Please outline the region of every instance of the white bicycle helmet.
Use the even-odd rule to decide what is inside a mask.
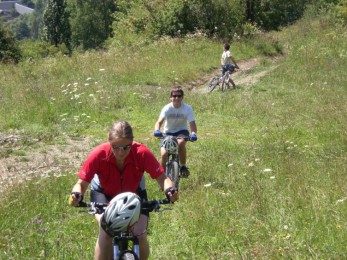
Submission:
[[[101,226],[107,234],[113,237],[118,233],[126,231],[132,227],[139,219],[141,211],[141,202],[139,197],[134,193],[130,192],[126,192],[118,195],[111,200],[109,205],[106,209],[101,220]]]
[[[176,137],[172,136],[166,136],[164,140],[163,141],[162,145],[168,153],[174,153],[174,154],[178,153],[178,143]]]

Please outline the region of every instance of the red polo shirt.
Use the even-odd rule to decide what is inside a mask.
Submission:
[[[105,195],[113,197],[122,192],[136,192],[142,177],[145,171],[149,173],[152,179],[158,178],[164,171],[160,164],[149,149],[144,145],[133,141],[129,155],[125,158],[123,166],[123,171],[121,174],[118,169],[116,159],[111,150],[111,145],[107,143],[102,144],[94,148],[83,165],[78,174],[79,178],[90,183],[96,173],[98,175],[100,183]]]

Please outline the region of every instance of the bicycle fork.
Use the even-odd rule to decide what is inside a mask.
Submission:
[[[113,248],[114,254],[114,259],[116,259],[118,260],[122,252],[126,251],[127,250],[131,250],[138,256],[140,256],[140,253],[139,242],[137,238],[138,237],[130,237],[124,236],[126,237],[115,237],[114,240],[114,244]],[[132,249],[129,249],[129,242],[132,241]]]
[[[177,154],[169,154],[167,158],[165,173],[167,177],[169,177],[173,183],[174,183],[176,188],[178,189],[178,187],[180,179],[180,171],[179,158]]]

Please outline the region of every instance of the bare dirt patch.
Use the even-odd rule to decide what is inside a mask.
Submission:
[[[45,178],[53,176],[60,176],[67,173],[76,173],[76,168],[79,168],[90,150],[90,142],[88,138],[72,139],[67,136],[65,138],[66,141],[62,144],[48,145],[38,140],[26,140],[23,143],[23,137],[19,135],[8,135],[0,134],[0,195],[12,186],[32,179],[36,177]],[[24,144],[29,142],[30,145]]]

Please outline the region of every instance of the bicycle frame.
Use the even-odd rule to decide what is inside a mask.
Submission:
[[[221,68],[221,74],[220,76],[216,76],[211,79],[208,86],[208,92],[212,92],[215,88],[217,86],[219,86],[223,92],[227,89],[227,86],[229,86],[229,80],[231,77],[232,72],[228,70],[223,74],[223,70]]]
[[[180,171],[180,164],[179,160],[178,147],[177,150],[173,152],[171,152],[167,151],[167,158],[165,170],[166,176],[168,176],[174,183],[176,188],[178,189],[181,176]],[[178,146],[178,139],[185,139],[183,140],[188,141],[191,139],[188,137],[179,137],[168,135],[163,135],[162,139],[171,139],[172,141],[177,143],[177,148]]]
[[[221,76],[222,85],[221,87],[223,92],[224,91],[227,89],[227,84],[229,87],[229,83],[230,75],[231,77],[230,71],[226,71],[222,77]]]
[[[118,260],[119,259],[126,253],[133,254],[131,255],[135,255],[138,259],[140,255],[139,242],[137,238],[127,232],[123,232],[113,238],[113,245],[114,259]],[[132,242],[132,246],[133,247],[129,248],[130,245],[129,242]]]

